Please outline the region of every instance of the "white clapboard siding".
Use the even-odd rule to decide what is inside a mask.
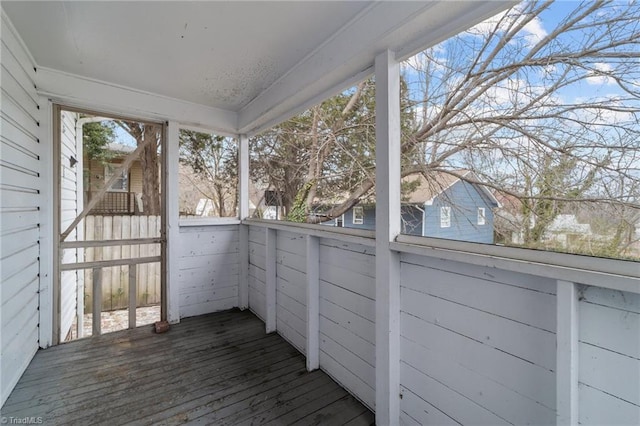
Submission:
[[[581,287],[581,299],[579,306],[579,418],[581,424],[640,424],[640,295],[594,287]]]
[[[422,409],[429,410],[430,406],[436,406],[446,415],[462,423],[478,423],[549,424],[555,422],[555,299],[552,282],[538,277],[486,268],[471,267],[460,263],[403,255],[401,266],[401,350],[402,357],[401,385],[418,397],[417,402],[423,401]],[[413,407],[405,409],[405,414],[410,415],[409,411],[420,411]]]
[[[1,26],[1,91],[0,114],[2,131],[0,135],[0,238],[2,242],[0,258],[0,281],[2,285],[0,304],[0,332],[2,336],[0,347],[0,405],[4,403],[38,348],[39,264],[39,241],[40,237],[38,209],[42,206],[39,191],[43,184],[40,175],[44,167],[38,138],[40,117],[34,83],[35,71],[29,55],[23,48],[11,25],[3,13]]]
[[[265,297],[266,269],[265,264],[265,229],[260,227],[251,226],[249,230],[249,309],[264,321],[266,320]]]
[[[237,225],[225,225],[221,226],[209,226],[181,227],[179,232],[178,255],[178,269],[180,304],[180,317],[187,317],[229,309],[237,306],[239,256],[238,252],[239,242],[239,230]]]
[[[279,334],[289,341],[302,353],[306,353],[306,327],[307,323],[306,312],[306,240],[304,235],[278,230],[276,240],[276,326]]]
[[[375,261],[373,248],[329,239],[320,239],[320,366],[343,386],[372,409],[375,402],[375,279]]]
[[[61,130],[60,164],[61,178],[60,213],[61,229],[66,229],[78,215],[82,206],[82,194],[79,193],[78,180],[82,178],[78,165],[71,167],[70,162],[71,156],[77,160],[81,154],[77,153],[76,144],[75,124],[78,114],[62,110],[60,126]],[[84,271],[65,271],[61,273],[60,292],[60,341],[64,341],[70,331],[76,313],[78,297],[77,291],[79,278],[84,275]],[[78,250],[64,250],[62,263],[78,263]],[[77,227],[69,235],[65,241],[77,241]]]

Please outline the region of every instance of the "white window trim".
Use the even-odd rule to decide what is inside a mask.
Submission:
[[[477,224],[483,226],[481,225],[486,225],[486,209],[483,207],[478,207],[477,210]]]
[[[114,171],[121,167],[121,163],[107,163],[104,167],[104,178],[105,184],[113,175],[112,171]],[[126,189],[115,189],[112,187],[108,188],[107,192],[129,192],[129,171],[122,171],[122,175],[125,180],[126,184]]]
[[[443,228],[449,228],[451,225],[451,207],[449,206],[442,206],[440,209],[440,227]]]
[[[352,223],[355,224],[364,224],[364,208],[361,206],[354,206],[352,212]],[[359,218],[356,217],[356,209],[358,209],[361,213],[361,217]]]

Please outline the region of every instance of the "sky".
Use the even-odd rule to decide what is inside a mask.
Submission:
[[[570,15],[579,3],[572,1],[557,1],[540,15],[527,24],[521,32],[524,36],[522,54],[527,53],[527,44],[531,47],[548,35],[557,26],[560,21]],[[617,86],[612,78],[602,75],[592,75],[580,82],[557,91],[556,96],[569,103],[595,97],[621,96],[625,93]],[[465,33],[468,39],[476,37],[480,40],[482,36],[487,34],[504,14],[502,13],[475,26]],[[435,56],[442,59],[445,66],[451,52],[446,50],[452,48],[451,43],[446,41],[435,47]],[[604,72],[613,71],[613,64],[603,59],[601,62],[594,62],[592,66],[596,70]],[[584,36],[578,31],[560,37],[559,41],[566,43],[571,43],[573,38],[580,39]],[[409,66],[404,66],[403,70],[411,86],[417,77]],[[456,47],[456,55],[465,56],[465,51],[460,43]],[[532,74],[528,74],[529,83],[535,84],[539,82]],[[622,2],[615,3],[610,7],[625,6]],[[420,61],[415,57],[406,61],[409,63]],[[502,95],[509,96],[504,90]],[[514,88],[518,83],[511,83]],[[554,72],[554,67],[548,70]]]

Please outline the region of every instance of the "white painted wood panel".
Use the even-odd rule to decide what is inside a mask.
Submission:
[[[403,254],[401,266],[401,424],[449,423],[476,424],[551,424],[556,422],[556,282],[549,278],[412,254]],[[337,235],[336,239],[321,237],[319,251],[320,367],[366,404],[374,404],[375,327],[374,250],[370,247],[344,242]],[[580,420],[584,423],[607,423],[607,411],[617,410],[608,417],[623,424],[637,424],[637,383],[629,380],[630,374],[639,370],[637,348],[639,298],[634,295],[578,285],[580,298],[581,379],[580,388]],[[277,330],[302,352],[304,348],[305,273],[304,248],[298,232],[282,230],[281,223],[276,233]],[[264,318],[266,269],[265,260],[264,227],[249,227],[250,267],[250,298],[252,309]]]
[[[555,375],[550,371],[508,354],[483,343],[466,337],[436,325],[430,324],[403,312],[401,319],[403,337],[402,346],[403,360],[408,360],[414,353],[415,347],[407,343],[414,342],[436,354],[446,361],[447,368],[437,369],[444,374],[439,380],[472,398],[474,393],[470,391],[463,377],[459,377],[460,366],[480,377],[490,378],[490,382],[499,385],[503,397],[517,395],[524,397],[529,405],[523,403],[521,407],[526,413],[543,406],[552,414],[553,421],[555,421]],[[539,417],[532,417],[529,421],[533,422]],[[483,386],[489,386],[489,382],[483,382]],[[484,387],[478,387],[477,391],[482,391]],[[420,370],[421,366],[411,364]],[[455,380],[455,384],[447,382]]]
[[[249,284],[249,309],[264,321],[266,321],[266,300],[265,296],[266,288],[266,271],[265,264],[266,260],[265,253],[265,233],[264,228],[252,226],[249,226],[249,242],[248,246],[249,252],[249,272],[248,276]]]
[[[401,292],[401,302],[403,311],[430,323],[474,340],[480,341],[489,346],[509,354],[523,359],[549,370],[555,370],[555,333],[542,330],[464,305],[437,298],[408,288],[403,288]]]
[[[579,308],[579,374],[578,398],[579,402],[578,418],[582,424],[640,424],[640,295],[601,288],[581,286]]]
[[[371,408],[375,405],[375,271],[374,248],[322,238],[320,242],[319,276],[320,280],[320,367],[342,384],[349,391]]]
[[[434,406],[417,395],[407,388],[401,386],[401,393],[402,397],[400,403],[400,424],[416,426],[432,424],[439,425],[459,425],[460,423],[456,421]]]
[[[354,334],[373,345],[375,344],[375,325],[374,321],[365,318],[341,306],[326,299],[322,299],[322,303],[320,305],[320,315],[339,325]]]
[[[640,314],[640,293],[632,293],[620,291],[613,291],[605,288],[590,286],[582,286],[580,290],[580,297],[583,302],[610,307],[624,311]]]
[[[544,290],[533,288],[522,288],[522,284],[530,279],[528,275],[513,276],[515,284],[511,283],[508,276],[501,276],[503,271],[487,268],[475,271],[467,271],[467,265],[455,262],[438,262],[438,267],[433,267],[430,259],[423,260],[411,255],[407,262],[404,255],[401,268],[402,276],[402,286],[463,305],[471,305],[477,309],[514,320],[535,327],[552,332],[556,330],[555,305],[555,290],[548,292],[547,280],[542,278],[530,284],[534,285],[540,281]],[[506,299],[510,303],[503,303]],[[447,269],[441,269],[445,265]]]
[[[180,317],[187,317],[229,309],[238,306],[239,252],[239,230],[238,225],[214,225],[210,226],[179,227],[177,250],[179,309]]]
[[[320,354],[320,363],[321,369],[331,376],[334,380],[351,393],[368,407],[373,410],[375,403],[375,390],[358,376],[325,351],[321,349]],[[320,338],[321,348],[323,344],[322,339],[327,337],[321,334]]]
[[[609,350],[631,358],[640,359],[640,314],[633,312],[608,307],[591,303],[584,302],[580,304],[580,317],[579,340],[584,343]],[[611,330],[617,330],[613,334]]]
[[[306,314],[306,241],[304,235],[283,231],[276,231],[276,254],[275,258],[276,282],[276,314],[277,322],[276,327],[279,334],[292,343],[302,354],[306,353],[306,327],[307,323]]]
[[[372,322],[375,322],[375,301],[358,294],[345,289],[341,287],[336,286],[321,279],[320,284],[321,310],[325,300],[342,307],[363,318]]]
[[[619,354],[608,350],[580,342],[579,347],[579,363],[580,367],[579,376],[579,382],[604,392],[640,407],[640,380],[632,380],[639,377],[636,373],[640,373],[640,360]]]
[[[276,328],[278,333],[284,338],[291,343],[303,354],[306,352],[306,322],[303,322],[281,304],[276,305]]]
[[[403,362],[463,397],[471,401],[481,409],[513,424],[552,424],[555,420],[555,412],[531,399],[496,382],[490,376],[476,371],[459,362],[449,354],[435,349],[429,349],[415,342],[403,337],[402,344]],[[464,412],[454,410],[444,410],[450,416],[459,419],[470,419],[480,414],[475,410]],[[413,383],[408,379],[404,385],[420,395],[427,395],[427,383]],[[466,420],[461,423],[466,423],[470,420]]]
[[[432,405],[458,424],[499,425],[510,423],[440,381],[430,376],[421,370],[401,361],[400,370],[401,389],[405,388],[419,397],[413,401],[419,406],[405,407],[403,411],[428,411]]]
[[[579,422],[583,425],[616,425],[637,426],[640,422],[640,407],[581,383],[579,386]]]
[[[42,148],[38,140],[40,113],[35,98],[34,79],[35,71],[29,53],[25,51],[11,24],[3,13],[0,36],[1,42],[0,55],[2,59],[2,95],[0,99],[0,113],[2,129],[0,137],[0,204],[2,208],[0,215],[0,237],[2,241],[0,261],[0,280],[2,287],[0,294],[0,330],[2,336],[0,347],[0,405],[4,403],[38,348],[39,299],[40,281],[39,277],[40,257],[40,217],[33,213],[40,210],[43,200],[39,194],[43,184],[41,176],[45,167],[41,157]]]
[[[76,151],[76,121],[78,114],[66,111],[61,111],[60,122],[61,133],[60,138],[61,148],[60,168],[61,174],[60,209],[60,217],[61,229],[66,229],[81,212],[83,196],[79,191],[79,179],[82,179],[82,172],[79,168],[79,163],[74,167],[70,167],[70,160],[72,156],[77,161],[82,154]],[[78,294],[78,282],[85,271],[62,271],[60,279],[60,341],[64,341],[71,329],[72,324],[77,312]],[[78,263],[78,250],[64,250],[63,263]],[[78,237],[78,226],[67,236],[66,241],[76,241]]]

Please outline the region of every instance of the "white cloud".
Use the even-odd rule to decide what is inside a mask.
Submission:
[[[506,11],[498,14],[474,26],[467,30],[467,34],[478,36],[487,36],[499,25],[497,32],[499,34],[503,33],[509,26],[520,23],[526,17],[521,10],[523,6],[522,4],[512,9],[508,16]],[[549,34],[545,29],[542,22],[539,17],[535,17],[525,25],[520,32],[526,41],[527,45],[531,48]]]
[[[615,80],[609,76],[613,70],[612,66],[607,63],[596,63],[593,68],[594,69],[587,74],[589,75],[586,79],[587,83],[593,85],[608,85],[615,84]]]
[[[544,28],[540,19],[536,17],[524,26],[523,30],[526,34],[526,39],[530,47],[532,47],[547,36],[548,32]]]

